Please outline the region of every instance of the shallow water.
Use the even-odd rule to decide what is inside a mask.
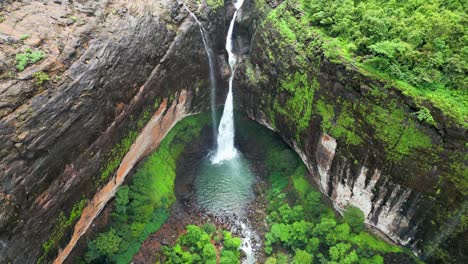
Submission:
[[[233,213],[237,215],[243,215],[244,210],[248,204],[254,197],[252,186],[254,182],[254,177],[250,170],[248,162],[240,153],[230,160],[225,160],[221,163],[213,164],[210,157],[206,157],[200,164],[195,181],[195,190],[197,201],[200,207],[215,215],[232,215]]]
[[[256,235],[250,226],[245,216],[245,210],[250,202],[254,199],[254,194],[252,189],[255,177],[250,170],[248,161],[239,153],[231,159],[222,161],[221,163],[213,163],[211,157],[207,156],[200,164],[195,181],[195,192],[198,204],[209,213],[219,216],[226,216],[231,219],[232,227],[242,234],[242,244],[241,249],[245,252],[246,257],[243,261],[244,264],[253,264],[255,261],[255,255],[253,251],[253,239]],[[234,214],[239,217],[230,218]]]

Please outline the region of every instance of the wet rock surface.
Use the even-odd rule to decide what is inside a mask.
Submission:
[[[324,194],[328,196],[338,211],[350,204],[358,207],[366,213],[366,223],[378,229],[395,242],[406,246],[421,255],[427,247],[433,247],[435,242],[459,258],[458,262],[466,262],[467,257],[460,246],[466,239],[466,229],[460,224],[458,231],[446,232],[454,221],[462,221],[457,215],[466,211],[466,190],[458,183],[464,179],[462,171],[453,171],[457,166],[466,167],[466,158],[459,153],[466,153],[467,147],[462,145],[467,139],[467,130],[460,127],[442,114],[435,106],[425,103],[437,122],[434,126],[414,118],[418,103],[416,99],[407,95],[383,80],[363,73],[351,64],[329,60],[319,48],[306,56],[296,47],[310,43],[296,43],[298,39],[289,43],[271,23],[261,27],[261,18],[253,19],[248,14],[240,23],[247,27],[242,34],[251,34],[254,38],[247,48],[243,42],[238,43],[245,56],[237,76],[238,89],[233,90],[237,105],[259,123],[277,132],[299,154],[311,173],[310,180],[316,183]],[[389,154],[401,141],[401,135],[395,139],[394,145],[388,147],[388,143],[378,138],[375,125],[368,121],[370,116],[374,114],[370,109],[391,112],[400,111],[405,119],[397,125],[384,124],[392,118],[387,118],[382,125],[387,132],[396,127],[404,127],[407,122],[414,122],[413,131],[427,136],[432,148],[414,148],[398,162]],[[295,115],[288,107],[295,103],[306,106],[309,102],[303,98],[294,98],[294,94],[309,86],[316,81],[319,87],[312,91],[310,119],[299,129],[296,120],[304,117],[305,111]],[[350,129],[364,140],[359,144],[349,144],[346,138],[332,137],[333,129],[341,129],[339,113],[350,117],[351,122]],[[305,74],[308,83],[302,87],[299,82],[293,85],[292,91],[282,87],[285,80],[292,79],[297,74]],[[320,102],[327,102],[332,108],[330,120],[326,120],[317,110]],[[294,6],[287,6],[288,12],[295,14]],[[377,91],[384,100],[372,96]],[[278,3],[269,1],[270,7],[275,7]],[[330,128],[324,129],[326,121],[330,122]],[[309,41],[318,41],[313,35]],[[415,137],[410,144],[420,139]],[[251,10],[246,13],[256,12]]]
[[[33,263],[41,256],[44,244],[49,238],[61,212],[68,215],[75,203],[84,198],[90,198],[103,183],[100,179],[102,171],[113,156],[111,150],[131,131],[137,129],[145,111],[157,107],[163,98],[172,98],[183,89],[188,89],[187,112],[196,112],[207,108],[209,97],[209,86],[199,85],[208,81],[208,66],[198,26],[192,22],[174,1],[101,1],[35,1],[7,2],[0,5],[0,131],[0,263]],[[16,69],[15,55],[29,50],[43,52],[46,58],[27,66],[22,72]],[[48,75],[50,79],[39,86],[33,74],[42,71]],[[222,17],[207,11],[214,21]],[[215,26],[210,26],[211,33],[220,30]],[[54,255],[55,247],[45,259]],[[62,235],[62,246],[68,236]],[[213,34],[214,44],[219,42]]]

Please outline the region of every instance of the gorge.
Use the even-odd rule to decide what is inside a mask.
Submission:
[[[412,1],[401,3],[382,1],[309,1],[222,0],[83,1],[3,1],[0,7],[0,263],[156,263],[185,263],[290,263],[466,263],[467,215],[467,128],[466,51],[456,49],[466,38],[466,9],[457,1],[427,3]],[[410,26],[421,23],[430,25],[420,34]],[[450,21],[438,20],[440,11]]]

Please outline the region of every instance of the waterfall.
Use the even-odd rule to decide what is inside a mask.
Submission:
[[[231,75],[229,79],[229,91],[225,103],[223,113],[218,130],[217,145],[217,149],[216,153],[212,159],[213,163],[219,163],[225,160],[231,159],[237,155],[237,151],[234,146],[234,125],[233,102],[233,96],[232,91],[237,59],[233,49],[233,42],[232,35],[235,22],[239,10],[245,0],[239,0],[237,1],[233,0],[233,3],[236,10],[230,23],[226,41],[226,50],[228,54],[228,60],[231,71]]]
[[[210,96],[211,112],[213,128],[213,138],[216,139],[217,137],[217,132],[216,126],[217,122],[216,105],[216,89],[217,89],[215,73],[215,67],[213,59],[213,52],[209,44],[207,35],[206,31],[203,26],[194,13],[190,11],[188,7],[180,0],[178,0],[179,5],[181,5],[190,15],[194,19],[198,25],[201,33],[204,48],[207,54],[209,64],[210,76]],[[214,146],[216,146],[216,140],[213,143]]]

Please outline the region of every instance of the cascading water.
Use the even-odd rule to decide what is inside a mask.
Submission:
[[[233,158],[237,155],[237,151],[234,146],[234,126],[233,103],[233,96],[232,91],[237,59],[233,49],[233,41],[232,36],[235,23],[239,9],[242,7],[244,0],[240,0],[233,3],[236,10],[230,23],[226,41],[226,50],[228,54],[228,59],[231,71],[231,75],[229,79],[229,89],[224,108],[223,113],[218,130],[217,145],[217,150],[212,160],[215,163],[219,163],[225,160],[229,160]]]
[[[213,53],[208,43],[206,32],[198,18],[186,7],[184,3],[178,0],[178,3],[183,6],[194,20],[198,23],[209,62],[210,70],[211,98],[211,105],[213,128],[213,135],[216,139],[217,147],[217,151],[209,163],[202,163],[199,174],[196,181],[196,186],[200,186],[197,190],[197,199],[202,207],[213,213],[222,215],[227,212],[233,213],[245,220],[243,208],[253,197],[253,192],[251,188],[253,181],[253,176],[250,171],[246,162],[241,155],[238,155],[234,145],[234,127],[233,104],[233,96],[232,91],[237,59],[233,49],[233,41],[232,37],[235,22],[239,10],[245,0],[240,0],[234,3],[236,10],[230,24],[227,36],[226,47],[231,73],[229,80],[229,91],[227,96],[223,113],[218,130],[216,130],[216,122],[215,99],[216,87],[215,70],[213,60]],[[241,220],[235,220],[234,223],[243,236],[241,249],[246,253],[246,259],[242,262],[245,264],[254,264],[255,258],[253,247],[253,239],[258,240],[255,233],[250,227],[249,223]]]
[[[211,112],[213,128],[213,138],[216,139],[218,130],[217,132],[216,126],[217,122],[216,105],[215,106],[216,98],[216,91],[217,87],[215,73],[215,67],[213,57],[213,52],[210,47],[206,31],[203,26],[194,13],[190,11],[188,7],[180,0],[178,0],[179,5],[183,6],[184,8],[196,22],[198,25],[200,30],[205,51],[206,51],[208,59],[210,72],[210,87],[211,89],[210,96]],[[216,141],[215,139],[213,145],[216,146]]]

